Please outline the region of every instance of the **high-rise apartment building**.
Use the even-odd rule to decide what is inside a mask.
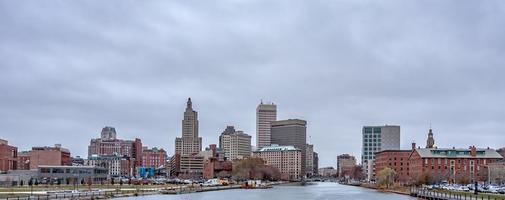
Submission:
[[[262,102],[257,106],[256,113],[256,145],[257,149],[260,149],[265,146],[269,146],[271,144],[270,139],[271,141],[271,136],[270,132],[271,122],[277,120],[277,107],[274,103],[268,104],[263,104],[263,102]]]
[[[220,137],[220,147],[224,152],[226,157],[230,160],[240,159],[251,156],[251,135],[246,134],[242,131],[236,131],[232,133],[227,130],[235,129],[228,126],[226,130],[222,133]]]
[[[281,146],[293,146],[296,148],[301,150],[302,154],[302,160],[305,162],[302,162],[301,175],[306,175],[306,162],[305,164],[306,158],[306,126],[307,122],[305,120],[295,119],[290,119],[286,120],[275,121],[271,122],[271,144],[277,144]]]
[[[386,126],[364,126],[362,130],[362,138],[363,136],[362,145],[362,151],[361,162],[366,174],[368,179],[371,179],[374,175],[373,176],[374,169],[374,165],[375,153],[384,150],[400,150],[400,126],[384,125]]]
[[[188,98],[187,105],[186,109],[184,113],[184,118],[182,121],[182,137],[177,137],[175,141],[175,153],[185,156],[190,155],[198,154],[202,149],[202,139],[199,135],[198,126],[198,113],[192,109],[192,105],[191,98]]]

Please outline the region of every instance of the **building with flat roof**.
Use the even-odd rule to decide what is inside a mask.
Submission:
[[[369,181],[374,175],[374,165],[375,153],[379,151],[386,150],[400,150],[400,126],[390,125],[386,125],[384,126],[364,126],[362,129],[362,148],[361,163],[363,167]]]
[[[312,177],[314,174],[314,145],[310,144],[306,144],[306,151],[305,156],[306,154],[305,160],[305,164],[306,168],[305,173],[307,177]]]
[[[257,144],[256,145],[257,149],[260,149],[265,146],[268,146],[272,143],[270,142],[271,138],[270,134],[271,128],[270,130],[271,125],[270,123],[277,120],[277,107],[274,103],[268,104],[263,104],[263,102],[262,102],[257,106],[256,113],[256,140]]]
[[[307,146],[306,139],[306,127],[307,123],[305,120],[295,119],[290,119],[286,120],[282,120],[276,121],[271,122],[271,144],[277,144],[281,146],[293,146],[298,149],[302,150],[302,159],[303,161],[300,174],[305,177],[306,173],[306,150]]]
[[[29,163],[30,169],[37,169],[39,165],[43,165],[64,166],[72,166],[72,160],[71,155],[69,150],[65,148],[62,148],[60,144],[57,144],[53,147],[46,146],[42,147],[33,147],[29,154],[30,154],[30,158]]]
[[[143,157],[142,155],[143,163],[142,161],[143,167],[158,168],[164,165],[167,159],[167,154],[165,150],[163,148],[159,149],[155,147],[151,148],[144,147],[143,150]]]
[[[11,146],[9,145],[7,140],[4,140],[0,139],[0,173],[5,172],[12,170],[16,170],[17,168],[18,157],[17,156],[17,147]]]
[[[353,168],[357,164],[356,161],[355,157],[348,154],[343,154],[338,156],[337,157],[337,172],[339,177],[342,177],[349,176]]]
[[[220,143],[219,145],[226,155],[224,156],[230,160],[241,159],[251,156],[251,136],[241,131],[228,132],[230,126],[228,126],[226,130],[220,135]]]
[[[62,166],[42,165],[38,165],[39,180],[44,179],[50,181],[56,181],[61,184],[74,184],[86,183],[99,184],[105,182],[107,179],[108,173],[107,169],[101,167],[95,166]]]
[[[375,153],[375,172],[372,174],[378,174],[382,170],[386,168],[392,169],[396,172],[396,176],[395,181],[400,181],[398,182],[406,183],[411,181],[410,171],[410,167],[409,158],[413,150],[383,150]],[[377,177],[372,177],[373,181]]]
[[[265,164],[272,166],[279,169],[282,178],[288,180],[295,180],[300,179],[303,175],[301,172],[301,167],[305,164],[305,160],[302,157],[302,151],[292,146],[281,146],[274,144],[273,145],[261,148],[260,150],[254,152],[253,155],[254,157],[258,157],[264,160]]]

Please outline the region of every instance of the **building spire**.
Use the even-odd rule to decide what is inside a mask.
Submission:
[[[188,98],[187,105],[187,109],[193,108],[192,107],[192,105],[191,98]]]

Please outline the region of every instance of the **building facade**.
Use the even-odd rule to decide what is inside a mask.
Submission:
[[[41,165],[37,167],[39,174],[39,179],[56,180],[62,184],[79,184],[83,183],[88,184],[86,183],[99,184],[105,182],[107,179],[108,174],[107,169],[101,167],[93,166],[59,166]]]
[[[410,170],[410,166],[409,158],[413,150],[386,150],[375,153],[375,170],[374,174],[378,174],[382,169],[389,168],[394,170],[396,174],[396,181],[406,183],[411,181]],[[373,181],[377,177],[372,177]]]
[[[273,144],[272,146],[264,147],[258,151],[254,151],[253,155],[260,158],[264,161],[266,165],[270,165],[280,170],[281,175],[284,179],[295,180],[300,179],[303,175],[301,169],[304,164],[305,159],[302,159],[302,151],[292,146],[281,146]]]
[[[242,131],[236,131],[232,133],[226,131],[230,128],[228,126],[226,130],[220,136],[220,148],[224,151],[225,155],[225,157],[231,160],[241,159],[252,156],[251,155],[251,136],[247,134],[246,134]]]
[[[86,165],[89,166],[94,166],[101,167],[105,169],[107,169],[109,177],[128,177],[133,175],[134,173],[134,168],[130,167],[132,166],[131,161],[128,157],[124,156],[114,155],[93,155],[89,157],[88,158]]]
[[[110,172],[108,173],[115,176],[119,175],[124,176],[135,176],[137,173],[137,168],[141,167],[143,159],[142,158],[142,144],[141,139],[137,138],[133,140],[128,140],[118,139],[117,136],[116,129],[112,127],[104,127],[101,132],[100,137],[101,138],[91,139],[88,148],[88,159],[103,160],[98,163],[108,162],[118,162],[122,165],[116,170],[112,170],[116,172]],[[109,163],[108,166],[116,166],[115,164]],[[126,159],[128,161],[123,161]]]
[[[319,174],[319,159],[318,154],[317,152],[313,152],[313,173],[314,175]]]
[[[314,174],[314,146],[311,144],[306,144],[306,151],[305,156],[306,154],[305,160],[305,164],[306,168],[305,173],[307,177],[312,177]]]
[[[302,159],[303,161],[300,174],[303,176],[306,175],[306,161],[305,163],[306,157],[306,127],[307,123],[305,120],[295,119],[290,119],[286,120],[275,121],[271,122],[271,144],[276,144],[282,146],[293,146],[298,149],[302,150]]]
[[[277,107],[274,103],[268,104],[263,104],[263,102],[262,102],[257,106],[256,113],[256,143],[257,141],[256,148],[260,149],[265,146],[269,146],[271,144],[270,140],[271,140],[270,132],[271,122],[277,120]]]
[[[19,151],[17,157],[18,155],[17,169],[20,170],[30,170],[30,151]]]
[[[349,176],[353,168],[357,164],[356,161],[355,157],[348,154],[343,154],[338,156],[337,157],[337,172],[339,177],[342,177]]]
[[[198,113],[193,110],[191,98],[188,98],[187,105],[186,109],[184,113],[184,118],[182,121],[182,137],[177,137],[175,141],[175,153],[184,156],[192,155],[197,154],[202,150],[202,139],[199,135],[198,120]]]
[[[375,153],[384,150],[400,150],[400,126],[384,125],[386,126],[364,126],[362,130],[362,148],[361,163],[363,167],[369,181],[374,175],[374,165]]]
[[[8,141],[0,139],[0,173],[2,172],[6,172],[12,170],[16,170],[17,168],[18,159],[17,152],[17,147],[11,146],[8,143]]]
[[[158,168],[164,166],[167,159],[167,154],[165,150],[163,148],[159,149],[155,147],[150,149],[144,146],[143,151],[143,157],[142,155],[143,162],[142,160],[143,167],[148,167],[157,169]]]
[[[417,181],[426,177],[433,182],[439,182],[446,181],[450,183],[472,183],[476,181],[488,181],[488,165],[500,161],[502,158],[495,150],[487,148],[488,149],[478,149],[473,146],[468,149],[444,148],[418,148],[413,151],[409,157],[410,174],[413,181]]]
[[[504,157],[505,160],[505,147],[503,148],[501,148],[497,150],[498,153],[503,157]]]
[[[319,175],[319,176],[326,177],[335,177],[337,175],[338,171],[332,167],[323,167],[325,168],[320,168],[318,169]]]
[[[47,147],[49,146],[41,147],[33,147],[31,151],[29,152],[30,156],[29,162],[30,170],[38,169],[39,164],[40,165],[65,166],[72,166],[72,160],[71,155],[69,150],[65,148],[62,148],[60,144],[57,144],[53,147]]]

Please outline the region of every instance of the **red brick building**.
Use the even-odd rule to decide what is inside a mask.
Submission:
[[[426,178],[432,182],[437,182],[446,181],[452,183],[470,183],[476,181],[486,181],[488,177],[488,164],[501,160],[502,156],[492,149],[478,149],[473,146],[468,149],[444,148],[418,148],[413,151],[412,152],[409,158],[410,166],[410,171],[412,179],[415,180]]]
[[[70,155],[70,151],[68,149],[62,148],[60,144],[57,144],[53,147],[47,147],[49,146],[41,147],[33,147],[29,153],[30,157],[29,162],[29,169],[33,170],[34,169],[38,169],[39,164],[40,165],[65,166],[72,166],[72,160]]]
[[[161,148],[161,149],[156,148],[148,149],[146,146],[145,148],[144,146],[142,154],[143,152],[142,159],[143,159],[142,163],[144,167],[150,167],[155,168],[155,169],[165,165],[166,159],[167,159],[167,155],[165,150]]]
[[[0,139],[0,172],[5,172],[11,170],[16,170],[17,168],[17,164],[18,160],[17,155],[17,147],[11,146],[7,144],[9,143],[5,140]]]
[[[128,168],[128,175],[134,175],[138,172],[137,168],[142,166],[142,154],[142,144],[141,140],[137,138],[134,140],[126,140],[118,139],[115,128],[111,127],[104,127],[101,132],[101,138],[91,139],[90,144],[88,147],[88,158],[95,157],[105,157],[118,156],[128,160],[128,162],[122,161],[121,169]],[[129,166],[124,166],[127,162]]]
[[[413,150],[385,150],[375,153],[375,173],[373,174],[378,174],[379,172],[387,167],[393,169],[396,173],[395,180],[402,183],[406,183],[410,181],[409,165],[409,158]]]
[[[21,151],[20,153],[19,151],[17,157],[18,155],[17,168],[19,170],[30,170],[30,151]]]

